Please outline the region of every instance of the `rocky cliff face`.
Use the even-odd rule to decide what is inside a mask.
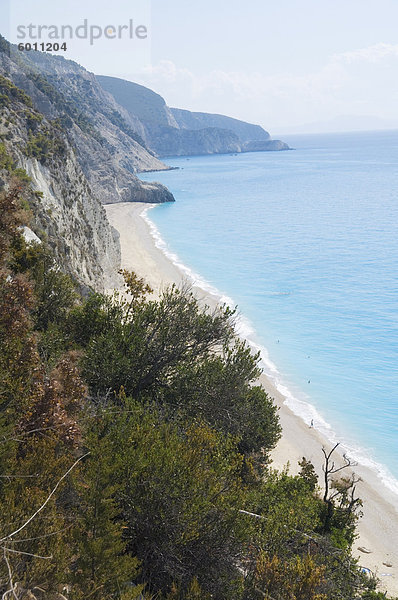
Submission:
[[[39,239],[48,242],[60,267],[74,275],[81,285],[101,291],[119,284],[120,247],[118,234],[109,224],[103,206],[93,194],[76,157],[76,153],[63,132],[32,107],[31,98],[14,86],[7,78],[0,76],[0,168],[1,178],[0,187],[7,187],[15,176],[28,182],[28,175],[30,180],[26,194],[33,216],[31,228]]]
[[[167,106],[165,101],[160,95],[146,87],[133,82],[112,77],[97,75],[97,79],[102,88],[108,92],[117,99],[118,104],[125,108],[131,118],[135,118],[140,121],[142,125],[149,124],[167,127],[173,127],[178,128],[179,126],[173,115],[172,110]]]
[[[258,125],[248,123],[222,115],[197,112],[168,107],[165,101],[160,95],[141,85],[121,79],[99,75],[95,78],[100,84],[128,114],[137,134],[144,140],[145,144],[160,156],[191,155],[253,151],[280,150],[288,149],[287,145],[279,140],[271,140],[270,134]]]
[[[119,235],[109,224],[102,204],[123,201],[154,202],[174,201],[172,194],[162,184],[142,182],[135,175],[136,171],[168,169],[149,149],[136,131],[141,126],[138,119],[133,119],[115,100],[100,87],[95,77],[77,64],[59,57],[37,52],[21,53],[0,36],[0,188],[9,186],[15,174],[29,182],[27,196],[33,216],[31,227],[35,235],[51,247],[60,268],[74,275],[81,285],[101,291],[119,285],[120,250]]]
[[[200,155],[222,153],[233,153],[241,151],[241,143],[237,135],[231,131],[218,128],[207,128],[198,130],[180,129],[168,127],[151,127],[151,134],[154,141],[153,146],[160,156],[185,156]]]
[[[271,140],[270,134],[260,126],[248,123],[229,117],[223,115],[198,112],[191,112],[186,110],[171,108],[171,112],[180,128],[185,129],[198,130],[209,127],[222,129],[232,131],[239,139],[243,143],[255,140]]]
[[[192,155],[255,151],[285,150],[289,149],[288,145],[279,140],[271,140],[269,133],[261,127],[222,115],[194,112],[168,107],[164,99],[159,95],[141,85],[112,77],[97,76],[97,80],[101,85],[126,111],[135,125],[135,130],[143,139],[146,145],[160,157],[169,156]]]
[[[105,92],[98,83],[94,75],[72,61],[66,60],[62,57],[39,52],[22,53],[9,45],[9,51],[0,52],[0,71],[31,97],[34,107],[52,121],[56,120],[67,133],[69,141],[75,149],[78,161],[96,197],[104,204],[122,201],[139,201],[154,202],[173,201],[173,197],[162,184],[148,184],[139,180],[135,175],[138,171],[163,170],[169,168],[148,149],[137,131],[139,127],[138,119],[131,118],[124,108],[118,105],[114,98]]]
[[[243,144],[241,152],[254,152],[271,151],[275,151],[290,150],[289,146],[284,142],[280,140],[274,140],[271,139],[267,140],[257,140],[249,141]]]
[[[157,202],[174,201],[172,194],[161,184],[140,181],[136,176],[137,171],[163,170],[168,168],[156,155],[184,155],[286,149],[287,145],[277,140],[271,140],[269,134],[260,127],[219,115],[196,113],[169,108],[162,97],[142,86],[114,78],[96,77],[77,64],[61,57],[39,52],[20,52],[0,36],[0,187],[6,187],[15,173],[30,181],[29,201],[33,215],[32,231],[42,240],[46,240],[52,248],[60,266],[75,275],[82,285],[101,290],[114,287],[119,283],[120,247],[117,233],[109,225],[102,204],[124,201]]]

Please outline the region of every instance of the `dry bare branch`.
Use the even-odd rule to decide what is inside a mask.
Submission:
[[[53,489],[44,502],[34,514],[23,524],[17,529],[6,536],[0,539],[0,543],[6,540],[11,538],[22,530],[43,510],[50,500],[55,493],[59,486],[62,482],[70,473],[74,469],[78,463],[90,454],[90,452],[88,452],[75,461],[75,462],[58,481]]]

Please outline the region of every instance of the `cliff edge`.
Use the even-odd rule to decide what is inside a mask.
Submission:
[[[97,76],[98,82],[126,111],[134,124],[136,133],[143,139],[147,147],[160,157],[171,156],[198,155],[222,153],[235,153],[257,151],[273,151],[288,150],[289,146],[280,140],[272,140],[269,133],[260,126],[222,115],[190,111],[181,109],[168,107],[165,101],[160,95],[145,87],[135,83],[113,77]]]

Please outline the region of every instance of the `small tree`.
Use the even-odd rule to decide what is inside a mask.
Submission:
[[[245,488],[241,478],[242,456],[235,451],[233,440],[227,439],[203,424],[188,425],[164,423],[156,412],[152,413],[129,401],[128,412],[118,417],[113,416],[114,424],[108,434],[113,446],[114,463],[123,465],[117,472],[122,489],[120,499],[127,528],[128,550],[142,561],[142,579],[155,591],[166,590],[175,582],[181,590],[187,591],[195,577],[204,594],[211,593],[218,598],[233,598],[241,578],[236,567],[248,531],[236,508],[244,502]]]
[[[191,293],[173,286],[164,292],[159,301],[137,301],[137,296],[128,304],[121,302],[122,316],[115,315],[108,329],[92,339],[88,346],[83,366],[85,376],[95,393],[104,394],[110,390],[118,392],[122,386],[128,395],[139,396],[157,395],[155,390],[168,385],[172,379],[184,365],[193,364],[224,344],[228,340],[232,339],[232,311],[227,307],[216,309],[213,313],[200,309],[198,301]]]
[[[121,518],[121,510],[116,500],[120,493],[121,485],[118,471],[122,468],[119,455],[113,452],[113,443],[109,435],[112,416],[99,412],[90,420],[90,425],[85,437],[90,454],[82,468],[77,481],[79,522],[73,531],[75,558],[72,564],[70,581],[71,589],[70,600],[83,600],[88,597],[94,600],[101,600],[105,598],[122,598],[131,600],[140,597],[144,586],[131,585],[136,578],[139,570],[139,563],[137,559],[126,552],[127,541],[124,537],[125,525]]]
[[[357,465],[345,454],[343,454],[343,464],[338,467],[332,457],[339,445],[337,442],[328,453],[323,447],[322,451],[325,459],[322,468],[324,475],[324,488],[323,501],[327,507],[324,512],[323,529],[325,533],[332,532],[333,525],[345,533],[345,539],[348,544],[351,544],[354,538],[355,523],[360,516],[359,510],[362,505],[362,501],[359,497],[355,497],[356,485],[361,479],[355,476],[355,473],[351,473],[349,477],[343,477],[337,480],[333,476],[342,471]]]

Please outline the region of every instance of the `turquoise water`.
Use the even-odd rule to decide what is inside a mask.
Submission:
[[[148,215],[167,246],[166,250],[221,293],[233,299],[243,316],[241,327],[248,337],[262,347],[265,369],[288,398],[288,404],[309,423],[312,418],[316,427],[332,439],[343,442],[355,458],[378,469],[385,483],[398,490],[398,409],[398,132],[365,133],[300,136],[286,138],[295,151],[168,159],[168,164],[181,168],[174,171],[142,175],[142,179],[162,181],[175,194],[176,203],[156,206]]]

